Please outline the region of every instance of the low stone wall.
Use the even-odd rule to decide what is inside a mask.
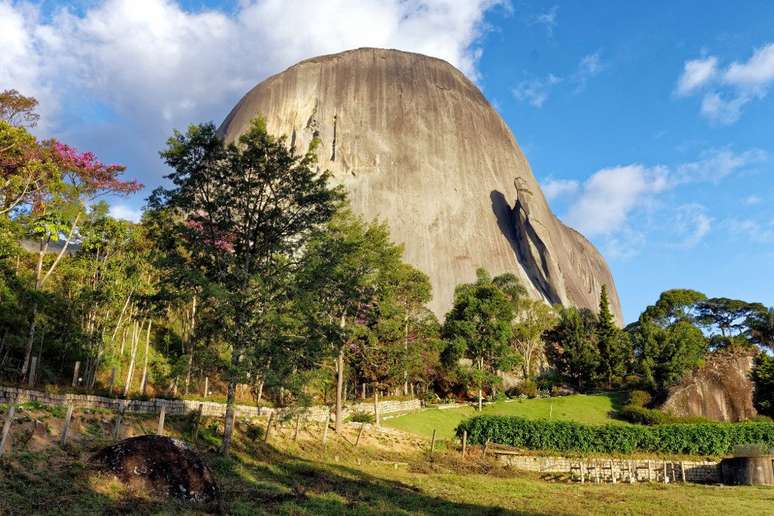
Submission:
[[[226,405],[222,403],[191,400],[169,400],[155,398],[147,401],[118,399],[91,395],[69,394],[54,394],[31,390],[7,387],[0,387],[0,403],[36,401],[46,405],[66,405],[71,404],[76,408],[107,409],[113,411],[122,410],[129,413],[142,414],[156,414],[164,406],[167,415],[182,415],[197,411],[201,405],[203,416],[222,417],[225,413]],[[309,420],[324,421],[328,416],[330,409],[326,406],[315,406],[304,408],[277,408],[236,405],[235,410],[237,418],[248,418],[264,416],[274,413],[280,416],[299,413]],[[422,406],[419,399],[411,400],[386,400],[379,403],[381,414],[419,410]],[[344,417],[353,412],[374,413],[374,403],[357,403],[345,406]]]
[[[588,482],[612,483],[619,482],[676,482],[717,483],[721,482],[720,469],[720,462],[704,461],[672,461],[660,459],[646,460],[639,459],[633,460],[614,459],[610,460],[518,455],[513,452],[493,450],[499,461],[517,469],[549,474],[569,474],[573,479]]]

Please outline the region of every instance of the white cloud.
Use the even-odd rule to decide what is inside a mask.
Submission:
[[[545,196],[549,201],[560,198],[560,197],[571,196],[577,193],[580,187],[579,182],[575,180],[553,179],[550,178],[541,184],[541,188]]]
[[[553,31],[557,24],[559,6],[553,5],[548,11],[536,15],[531,18],[530,23],[544,26],[549,37],[553,35]]]
[[[677,235],[680,240],[674,243],[674,247],[687,248],[691,248],[696,246],[710,231],[712,226],[713,220],[706,212],[706,208],[699,204],[692,203],[685,205],[679,207],[676,211],[673,224]]]
[[[769,43],[755,51],[748,61],[741,63],[735,62],[730,65],[724,74],[723,78],[724,82],[739,86],[754,87],[767,86],[774,81],[774,43]]]
[[[677,94],[683,96],[688,95],[706,84],[715,76],[716,72],[717,58],[712,56],[703,59],[699,59],[687,61],[684,65],[683,72],[678,81],[676,89]]]
[[[637,252],[646,235],[643,231],[634,229],[634,225],[642,227],[641,223],[636,224],[632,222],[635,216],[668,213],[669,224],[656,224],[662,235],[673,235],[674,241],[670,245],[674,247],[689,248],[698,244],[710,231],[714,221],[703,206],[694,203],[686,204],[675,209],[664,209],[663,197],[667,192],[684,185],[698,183],[716,183],[728,176],[746,171],[751,166],[767,159],[766,153],[758,149],[736,152],[728,148],[703,151],[697,160],[669,167],[662,165],[650,167],[639,164],[634,164],[601,169],[593,174],[581,185],[572,180],[550,179],[543,186],[547,198],[551,199],[566,192],[573,192],[573,199],[563,219],[589,237],[598,237],[607,255],[614,259],[629,257]]]
[[[567,217],[568,222],[587,236],[608,235],[620,230],[626,221],[628,215],[634,208],[643,204],[649,196],[662,191],[668,187],[666,168],[660,166],[649,168],[637,164],[603,169],[593,174],[584,184],[580,197],[570,208]]]
[[[86,143],[100,140],[100,131],[89,113],[96,111],[118,119],[117,123],[143,144],[128,142],[126,146],[143,148],[147,154],[137,160],[158,163],[157,152],[172,128],[212,119],[219,123],[241,96],[261,80],[305,58],[365,46],[393,48],[423,53],[447,60],[475,80],[480,49],[478,43],[487,30],[483,15],[496,5],[507,5],[508,0],[333,0],[322,2],[315,0],[241,0],[233,10],[200,9],[190,12],[177,0],[105,0],[85,3],[89,7],[76,11],[65,5],[46,18],[31,3],[0,0],[0,84],[39,97],[44,122],[52,122],[54,135],[78,133]],[[156,175],[139,178],[152,185],[158,183],[157,171],[142,172]]]
[[[752,149],[738,153],[728,148],[712,149],[702,152],[698,160],[681,164],[676,167],[674,176],[671,180],[678,184],[699,181],[717,182],[730,175],[767,160],[767,153],[760,149]]]
[[[545,79],[531,79],[520,82],[516,87],[512,89],[512,93],[517,100],[528,103],[536,108],[541,108],[549,96],[552,87],[561,82],[562,79],[550,73]]]
[[[139,222],[142,216],[142,211],[130,206],[121,204],[110,205],[109,211],[109,215],[114,218],[137,223]]]
[[[730,219],[725,222],[726,227],[733,237],[737,237],[741,235],[745,237],[752,242],[762,244],[769,244],[774,243],[774,220],[764,221],[763,222],[750,219]]]
[[[743,202],[747,205],[751,205],[750,206],[758,204],[762,202],[762,198],[756,195],[751,195],[747,197],[746,197]]]
[[[678,81],[676,92],[682,96],[691,95],[712,84],[713,90],[704,93],[701,104],[701,114],[711,122],[722,125],[732,124],[739,120],[745,106],[755,100],[765,97],[769,88],[774,82],[774,43],[769,43],[755,50],[750,58],[743,62],[735,61],[723,70],[717,68],[718,59],[713,56],[686,62],[681,76]]]
[[[590,79],[600,74],[606,66],[602,60],[599,52],[597,52],[584,56],[579,62],[577,70],[572,78],[577,84],[576,92],[582,91],[585,87],[589,79]]]

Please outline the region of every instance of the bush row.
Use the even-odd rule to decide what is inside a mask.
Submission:
[[[674,416],[657,409],[651,409],[644,407],[630,404],[625,406],[614,414],[618,418],[635,424],[652,425],[675,424],[688,424],[713,423],[709,420],[700,416]]]
[[[483,444],[488,440],[494,443],[532,450],[549,450],[561,452],[618,453],[646,452],[718,456],[730,453],[734,446],[745,444],[759,444],[774,448],[774,423],[720,423],[674,424],[654,426],[588,425],[562,421],[530,420],[512,416],[478,416],[463,421],[456,429],[458,437],[467,430],[469,444]]]

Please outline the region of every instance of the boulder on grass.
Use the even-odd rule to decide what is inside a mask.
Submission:
[[[147,490],[162,496],[168,496],[190,502],[205,504],[211,504],[219,502],[219,493],[212,471],[193,450],[180,440],[157,435],[144,435],[127,439],[102,449],[91,458],[93,463],[114,474],[122,481],[134,487]]]

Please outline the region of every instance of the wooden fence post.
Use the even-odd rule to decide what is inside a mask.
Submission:
[[[119,408],[117,412],[114,429],[113,434],[113,440],[115,441],[119,440],[120,436],[120,429],[122,421],[123,415],[126,409],[126,407],[122,401],[119,405]]]
[[[203,395],[205,399],[208,397],[209,385],[209,378],[207,377],[205,377],[204,391]]]
[[[79,374],[80,366],[80,361],[76,361],[74,366],[72,382],[72,387],[76,387],[78,383]]]
[[[463,431],[462,446],[462,457],[464,458],[466,454],[467,442],[467,431],[465,430]]]
[[[665,484],[669,484],[669,480],[667,468],[667,463],[665,460],[663,463],[663,479]]]
[[[301,417],[300,415],[296,417],[296,422],[293,440],[295,441],[293,442],[297,442],[299,433]]]
[[[8,412],[7,412],[2,432],[2,436],[0,440],[0,456],[2,456],[5,452],[6,445],[9,440],[11,426],[15,413],[16,408],[14,403],[12,400],[9,404]]]
[[[266,443],[268,442],[270,431],[271,429],[274,416],[274,411],[270,412],[266,429],[264,436],[263,442]]]
[[[198,439],[199,425],[200,427],[203,411],[203,403],[199,403],[197,413],[194,423],[193,436],[193,444],[195,448]]]
[[[31,362],[29,374],[28,379],[28,384],[31,388],[35,383],[35,378],[37,363],[37,357],[31,357]]]
[[[162,404],[159,415],[158,428],[157,434],[163,436],[164,434],[164,424],[165,420],[166,404]]]
[[[683,461],[681,461],[680,465],[681,475],[681,479],[684,484],[686,481],[685,466],[685,462]]]
[[[330,406],[329,409],[327,417],[324,422],[324,426],[322,438],[322,442],[323,446],[327,446],[327,437],[330,424],[331,408],[330,410]]]
[[[72,402],[68,406],[63,428],[60,440],[60,446],[64,447],[65,446],[74,409]]]
[[[358,445],[366,423],[361,423],[361,426],[358,433],[355,444],[354,446],[357,447]]]

